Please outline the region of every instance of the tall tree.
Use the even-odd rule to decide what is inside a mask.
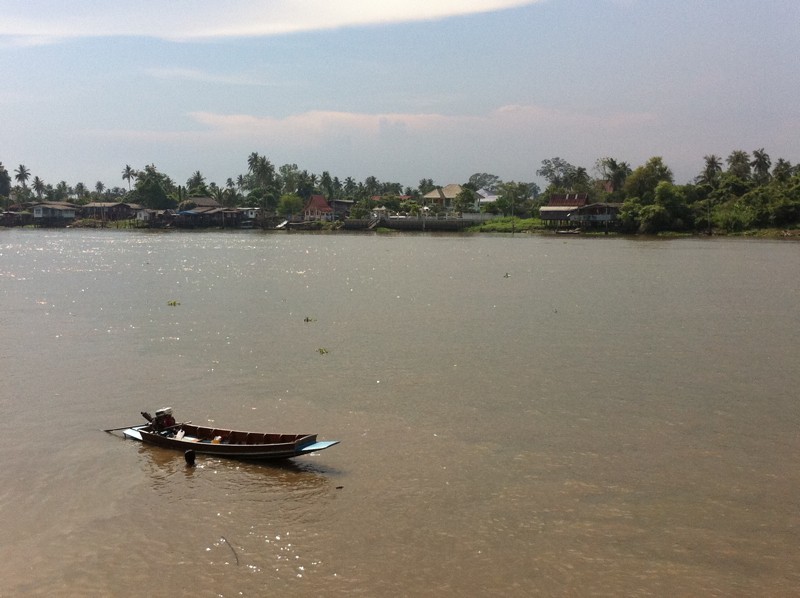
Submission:
[[[0,197],[8,198],[10,196],[11,186],[11,179],[10,175],[6,169],[0,161]]]
[[[491,193],[495,193],[502,181],[497,175],[486,173],[475,173],[468,178],[468,185],[472,186],[475,191],[485,190]]]
[[[573,165],[559,157],[553,157],[555,158],[543,160],[541,168],[537,170],[536,174],[546,179],[552,187],[562,189],[567,187],[571,173],[576,169]]]
[[[296,195],[302,198],[303,201],[307,201],[316,191],[316,176],[308,173],[308,170],[304,170],[298,174],[296,190]]]
[[[704,156],[704,167],[702,172],[696,179],[696,183],[706,184],[715,187],[717,184],[722,171],[722,159],[718,156],[714,154]]]
[[[370,176],[365,179],[364,184],[365,189],[367,194],[371,197],[379,194],[381,188],[379,180],[374,176]]]
[[[770,178],[770,168],[772,164],[769,156],[763,148],[761,148],[753,151],[753,158],[750,164],[753,170],[753,176],[757,184],[766,184]]]
[[[453,208],[458,212],[472,212],[476,211],[476,208],[478,193],[469,186],[465,185],[456,196],[453,203]]]
[[[608,156],[597,161],[595,168],[603,180],[608,182],[612,192],[620,191],[623,188],[625,181],[632,171],[630,165],[626,162],[617,160]]]
[[[206,180],[200,171],[195,171],[186,182],[186,187],[188,190],[190,195],[205,195],[209,193],[209,191],[205,183]]]
[[[83,182],[77,182],[74,188],[74,192],[76,197],[79,202],[83,200],[87,194],[88,190],[86,186]]]
[[[30,176],[30,170],[21,163],[15,171],[15,179],[23,188],[27,188],[27,181]]]
[[[590,182],[590,178],[587,169],[583,167],[575,167],[567,173],[564,180],[565,187],[574,191],[585,191],[588,189]]]
[[[792,177],[793,168],[790,162],[780,157],[776,162],[772,170],[772,175],[773,179],[781,183],[787,182]]]
[[[129,192],[131,188],[131,182],[136,176],[136,172],[130,165],[126,165],[122,172],[122,179],[128,181]]]
[[[280,181],[282,184],[282,194],[293,194],[297,192],[300,173],[297,164],[285,164],[279,167]]]
[[[356,181],[352,177],[348,176],[345,180],[343,184],[343,189],[345,196],[349,198],[353,196],[357,188]]]
[[[248,168],[251,174],[255,174],[260,160],[260,155],[256,152],[252,152],[247,159]]]
[[[64,201],[68,199],[71,194],[74,190],[70,188],[66,181],[61,181],[57,184],[53,190],[53,197],[54,201]]]
[[[44,182],[38,175],[34,177],[32,183],[32,187],[37,196],[38,199],[41,200],[46,187]]]
[[[726,160],[728,167],[728,173],[745,181],[750,179],[751,175],[750,157],[748,153],[742,150],[733,150]]]
[[[436,189],[436,186],[432,178],[424,178],[419,181],[418,188],[419,193],[423,196],[432,191]]]
[[[654,200],[655,189],[660,182],[664,181],[669,183],[673,183],[673,175],[671,170],[663,161],[661,157],[656,156],[649,159],[646,164],[635,169],[627,179],[624,186],[625,193],[628,198],[639,198],[644,205],[652,204]]]
[[[514,216],[519,213],[525,207],[525,203],[530,199],[530,185],[526,183],[521,183],[512,181],[502,183],[498,190],[498,198],[496,201],[497,208],[501,210],[504,215],[510,215]]]
[[[321,175],[319,184],[322,191],[326,198],[330,200],[335,198],[335,191],[333,179],[328,171],[323,171],[322,175]]]

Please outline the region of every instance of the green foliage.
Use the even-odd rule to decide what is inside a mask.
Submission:
[[[530,218],[524,219],[510,216],[508,217],[502,217],[493,219],[470,228],[474,232],[499,232],[504,233],[537,231],[546,229],[541,220],[537,218]]]
[[[671,183],[673,182],[673,176],[672,172],[664,163],[662,157],[651,157],[645,165],[637,168],[626,178],[624,185],[624,189],[626,197],[637,197],[641,198],[642,203],[646,205],[653,203],[656,188],[660,182],[665,181]]]
[[[392,193],[382,196],[376,205],[384,207],[388,210],[395,212],[399,212],[401,209],[402,200],[400,199],[399,195]]]
[[[610,186],[611,196],[621,191],[627,178],[632,172],[630,165],[626,162],[618,161],[613,158],[606,157],[597,161],[595,168],[599,173],[603,181],[607,181]]]
[[[645,234],[654,234],[669,229],[672,220],[668,210],[663,206],[656,204],[644,205],[639,212],[639,223],[638,232]]]
[[[541,201],[546,201],[551,193],[586,192],[591,201],[621,202],[618,225],[625,232],[658,233],[714,229],[719,231],[740,232],[762,229],[797,228],[800,224],[800,167],[782,158],[773,161],[763,148],[747,152],[735,149],[725,160],[714,154],[704,156],[702,168],[692,184],[674,185],[672,171],[659,156],[632,170],[628,163],[605,157],[595,163],[596,180],[591,178],[583,167],[573,165],[558,157],[542,161],[538,174],[548,180],[549,186]],[[36,200],[84,202],[119,200],[155,209],[173,208],[195,195],[210,195],[226,206],[245,205],[262,208],[262,215],[275,211],[283,215],[301,214],[305,198],[319,192],[329,198],[346,198],[356,202],[351,211],[351,218],[369,218],[378,204],[394,212],[419,216],[422,212],[422,195],[436,188],[433,178],[421,178],[416,189],[368,176],[362,183],[349,176],[341,180],[325,170],[319,176],[288,163],[277,169],[266,157],[253,152],[247,158],[247,173],[228,178],[224,188],[208,183],[199,171],[194,172],[185,186],[177,186],[151,163],[139,172],[127,164],[121,173],[129,191],[119,187],[108,189],[98,180],[93,189],[80,182],[72,188],[64,181],[50,185],[22,164],[11,173],[0,162],[0,205],[9,206],[13,194],[16,205]],[[475,192],[484,188],[499,195],[495,204],[481,206],[482,211],[507,216],[480,226],[479,230],[534,230],[542,225],[537,219],[521,220],[525,216],[537,213],[539,187],[532,183],[503,182],[495,175],[477,172],[463,186],[452,207],[461,212],[471,211],[476,203]],[[446,209],[435,202],[425,208],[425,214],[432,218]],[[375,195],[382,198],[377,205],[372,199]]]
[[[0,161],[0,197],[4,197],[6,198],[10,195],[11,187],[11,179],[10,175],[6,169]]]
[[[159,210],[166,209],[173,209],[177,206],[177,202],[174,198],[170,197],[164,187],[164,179],[156,173],[144,174],[137,179],[136,188],[128,194],[128,200],[132,203],[137,203],[147,208]]]
[[[471,175],[467,184],[472,187],[473,190],[478,191],[485,190],[492,193],[496,193],[503,181],[496,175],[485,173],[476,173]]]
[[[354,204],[352,208],[351,207],[350,217],[354,219],[363,219],[371,217],[372,209],[370,205],[370,200],[366,199],[363,199]]]
[[[458,212],[476,212],[477,192],[465,186],[461,190],[454,199],[453,208]]]
[[[280,215],[291,216],[299,214],[303,211],[304,203],[303,199],[299,196],[293,193],[288,193],[281,196],[277,206],[277,210]]]
[[[509,182],[502,183],[498,191],[498,197],[495,203],[498,210],[504,215],[515,215],[528,213],[530,211],[531,189],[528,183]]]

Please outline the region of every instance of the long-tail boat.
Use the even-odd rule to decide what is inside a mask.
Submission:
[[[185,452],[191,450],[198,454],[207,454],[216,456],[251,460],[286,459],[320,451],[338,444],[338,440],[317,441],[317,434],[289,434],[252,432],[193,425],[189,422],[185,423],[174,423],[171,407],[156,411],[156,417],[151,417],[145,411],[141,414],[149,420],[147,424],[107,430],[107,432],[120,431],[127,438],[162,447]]]

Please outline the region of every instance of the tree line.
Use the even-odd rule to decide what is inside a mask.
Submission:
[[[584,168],[576,167],[559,158],[544,160],[537,173],[550,183],[543,195],[562,192],[586,192],[592,201],[620,204],[620,226],[626,232],[655,233],[666,231],[699,231],[716,229],[733,232],[764,228],[779,228],[795,226],[800,222],[800,165],[793,165],[782,157],[773,162],[763,147],[750,153],[735,149],[725,159],[715,154],[705,155],[702,166],[692,182],[681,185],[675,183],[672,171],[661,157],[652,157],[644,164],[634,169],[626,162],[607,157],[596,161],[594,179]]]
[[[534,217],[554,194],[584,193],[590,203],[602,202],[620,205],[619,223],[623,231],[646,233],[716,229],[732,231],[797,225],[800,220],[800,167],[780,157],[774,163],[763,148],[750,153],[736,149],[725,159],[713,154],[706,156],[693,182],[676,185],[673,174],[661,157],[654,157],[634,169],[627,162],[608,157],[597,160],[591,174],[585,167],[575,166],[560,157],[543,160],[536,174],[549,183],[543,193],[536,183],[505,181],[490,173],[474,173],[462,186],[451,208],[463,212],[476,210],[478,193],[493,195],[494,201],[480,208],[503,216]],[[247,170],[221,185],[209,181],[197,170],[181,185],[151,164],[139,169],[126,165],[121,172],[122,185],[108,188],[100,180],[91,188],[80,182],[72,187],[62,180],[55,185],[47,184],[22,164],[10,174],[0,161],[0,198],[8,209],[12,195],[17,205],[35,201],[70,201],[81,205],[95,201],[124,201],[155,209],[172,209],[190,205],[194,197],[210,197],[228,207],[257,207],[282,214],[299,214],[310,195],[320,194],[331,200],[341,199],[353,201],[352,217],[365,217],[379,204],[399,213],[419,214],[425,203],[423,196],[439,187],[431,178],[423,178],[415,188],[378,180],[373,175],[360,182],[351,177],[341,179],[324,170],[319,176],[290,163],[277,167],[265,156],[253,151],[247,158]],[[440,210],[440,205],[430,202],[427,209]]]

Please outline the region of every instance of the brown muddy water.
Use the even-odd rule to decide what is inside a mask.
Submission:
[[[800,587],[800,370],[800,244],[789,242],[712,239],[655,240],[528,236],[334,235],[0,230],[0,385],[2,466],[0,473],[0,595],[79,596],[577,596],[785,596]],[[178,419],[255,431],[308,432],[343,441],[336,447],[279,466],[199,458],[197,468],[187,470],[182,455],[105,434],[101,429],[140,423],[139,412],[172,405]]]

